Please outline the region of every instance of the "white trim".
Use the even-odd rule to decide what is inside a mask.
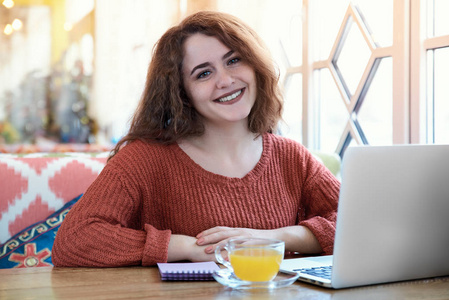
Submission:
[[[409,47],[410,41],[410,18],[409,14],[410,8],[410,0],[395,0],[393,6],[393,13],[394,17],[393,24],[393,96],[393,143],[396,144],[410,143],[410,118],[409,114],[410,108],[409,98],[410,93],[409,88],[410,78],[409,80],[410,68],[410,51]]]
[[[301,66],[289,67],[286,69],[286,72],[285,77],[298,73],[303,73],[303,69],[302,64]]]
[[[361,78],[359,82],[356,90],[352,96],[349,105],[349,112],[353,111],[359,99],[362,92],[366,86],[367,84],[368,78],[374,66],[375,60],[379,59],[373,55],[371,55],[366,66]]]
[[[372,53],[372,56],[376,58],[382,58],[389,57],[393,56],[393,49],[395,49],[391,46],[387,47],[382,47],[374,49]]]
[[[326,60],[317,61],[313,62],[312,65],[313,69],[316,70],[320,69],[327,68],[331,63],[330,59]]]
[[[371,52],[378,47],[378,46],[372,38],[371,34],[362,19],[357,9],[352,5],[354,4],[350,3],[348,10],[350,9],[351,15],[359,28],[365,40],[371,51]]]
[[[339,77],[333,64],[331,63],[328,68],[339,92],[341,97],[344,102],[345,105],[349,112],[349,107],[351,104],[351,100],[346,93],[342,83]]]
[[[302,63],[302,85],[303,83],[302,92],[302,113],[303,117],[302,136],[302,144],[310,149],[317,149],[317,139],[315,133],[314,135],[317,119],[316,121],[314,110],[315,104],[313,94],[314,94],[313,83],[313,57],[311,54],[313,49],[311,36],[313,36],[310,24],[310,12],[312,11],[312,7],[313,0],[303,0],[303,7],[302,5],[303,13],[303,43],[302,47],[303,51]]]
[[[426,15],[424,7],[426,5],[419,0],[415,0],[411,2],[410,13],[411,18],[410,39],[410,123],[410,142],[416,144],[426,143],[427,132],[426,127],[426,52],[423,47],[423,43],[426,31],[425,25],[426,25],[425,19]]]
[[[432,49],[436,49],[440,48],[447,47],[449,46],[449,35],[444,35],[446,36],[441,36],[429,38],[423,41],[423,45],[424,49],[428,50]]]

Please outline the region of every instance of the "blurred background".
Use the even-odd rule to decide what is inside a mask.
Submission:
[[[314,0],[56,0],[0,0],[0,124],[0,144],[5,145],[88,144],[110,147],[124,135],[142,92],[153,46],[161,35],[187,15],[200,10],[215,10],[230,13],[240,18],[256,30],[269,46],[276,61],[285,98],[284,121],[281,125],[281,134],[302,142],[309,148],[343,155],[346,148],[352,144],[384,145],[406,143],[449,143],[449,21],[445,15],[449,10],[449,1],[445,0]]]

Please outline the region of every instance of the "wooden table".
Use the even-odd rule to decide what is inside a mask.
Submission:
[[[154,267],[147,268],[143,267],[109,268],[61,268],[42,267],[38,268],[18,269],[0,269],[0,299],[4,300],[11,299],[86,299],[90,300],[101,299],[258,299],[390,299],[449,299],[449,277],[405,282],[338,290],[333,290],[317,287],[304,283],[296,282],[291,286],[271,291],[265,290],[252,290],[248,291],[234,290],[225,287],[214,281],[168,282],[160,280],[158,269]]]

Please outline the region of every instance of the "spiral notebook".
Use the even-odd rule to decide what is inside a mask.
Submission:
[[[207,262],[187,263],[157,263],[162,280],[173,281],[180,280],[178,281],[199,280],[214,280],[212,275],[215,270],[219,270],[220,268],[215,262],[211,261]]]

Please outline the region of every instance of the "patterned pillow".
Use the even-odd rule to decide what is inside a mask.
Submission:
[[[97,177],[104,167],[108,156],[107,152],[99,153],[44,153],[22,154],[0,154],[0,244],[4,243],[23,229],[45,218],[52,213],[61,208],[64,204],[85,192],[90,185]]]
[[[52,266],[51,256],[51,252],[57,230],[58,230],[63,220],[71,208],[81,197],[81,195],[66,203],[62,208],[50,215],[45,219],[30,226],[15,235],[4,244],[0,246],[0,269],[5,268],[22,268],[33,267]]]

